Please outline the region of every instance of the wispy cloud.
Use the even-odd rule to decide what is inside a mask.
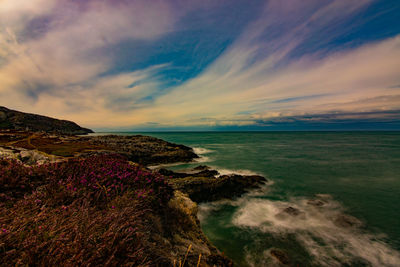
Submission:
[[[0,54],[1,58],[0,79],[2,86],[0,93],[1,99],[9,98],[7,102],[18,106],[22,109],[44,111],[47,99],[57,99],[60,103],[66,96],[70,103],[75,101],[84,95],[88,98],[86,102],[90,107],[90,98],[95,105],[99,100],[105,103],[113,93],[115,98],[121,97],[121,92],[114,92],[122,88],[138,79],[143,79],[144,73],[150,73],[146,70],[130,73],[124,73],[102,77],[102,74],[110,69],[112,65],[112,59],[109,55],[102,53],[102,49],[108,46],[128,39],[143,40],[154,40],[172,30],[177,16],[164,1],[154,1],[150,4],[145,1],[134,1],[130,3],[115,1],[88,1],[83,9],[81,2],[40,0],[21,1],[3,1],[0,6],[1,27],[0,34]],[[46,32],[38,36],[24,37],[26,29],[32,21],[42,18],[44,22],[36,27],[47,25]],[[138,88],[129,90],[137,94]],[[94,99],[104,95],[106,99]],[[60,115],[66,110],[59,110]],[[91,91],[92,95],[88,95],[87,91]],[[107,95],[103,90],[109,90]],[[125,90],[125,95],[130,93]],[[96,90],[92,89],[97,86]]]
[[[218,9],[226,9],[226,3],[179,1],[99,1],[7,0],[0,3],[0,104],[23,110],[71,119],[90,127],[138,127],[145,124],[151,127],[212,127],[228,125],[257,125],[264,121],[276,121],[307,116],[322,118],[322,114],[352,114],[361,118],[366,114],[381,114],[377,118],[390,114],[400,106],[400,92],[395,85],[400,83],[400,36],[375,41],[342,43],[338,40],[357,31],[370,18],[359,16],[377,1],[301,1],[295,0],[285,1],[271,0],[260,6],[250,22],[246,22],[234,40],[233,32],[217,41],[218,45],[225,42],[225,47],[210,47],[204,51],[192,46],[176,65],[176,49],[180,49],[196,34],[207,36],[206,31],[196,25],[216,25],[205,22],[214,21],[211,16],[194,16]],[[119,70],[119,62],[127,53],[134,56],[133,65],[144,59],[144,47],[158,48],[163,52],[159,59],[146,54],[146,65],[127,67],[129,60],[123,60],[124,70]],[[185,70],[193,72],[187,74],[190,80],[168,78],[168,73]],[[204,47],[214,39],[207,39],[198,44]],[[201,68],[186,67],[184,63],[192,65],[201,64]],[[218,58],[210,62],[209,53]],[[223,35],[229,28],[217,33]]]
[[[336,22],[339,16],[342,21],[358,10],[366,7],[359,2],[333,3],[320,9],[312,10],[302,10],[302,5],[293,7],[301,16],[309,19],[292,31],[285,32],[271,40],[253,41],[275,24],[285,28],[285,18],[289,18],[289,25],[294,18],[288,14],[284,14],[286,6],[280,1],[272,1],[272,6],[267,4],[266,11],[279,15],[271,20],[262,18],[254,23],[232,47],[202,74],[180,87],[170,94],[159,100],[158,106],[166,105],[162,109],[169,110],[171,114],[167,121],[178,118],[182,119],[181,123],[196,123],[197,119],[205,116],[211,117],[224,123],[224,117],[229,117],[233,120],[255,119],[306,113],[330,112],[331,110],[354,111],[397,108],[400,103],[396,97],[381,98],[373,103],[367,100],[378,97],[399,95],[398,90],[390,90],[386,87],[398,81],[400,62],[396,59],[400,57],[399,37],[343,51],[333,52],[321,58],[317,50],[314,54],[306,54],[298,58],[287,58],[307,37],[322,28]],[[270,43],[273,49],[262,57],[257,51],[260,47],[268,49]],[[243,110],[252,111],[245,115],[234,115]],[[310,25],[311,22],[317,25],[315,29]],[[205,123],[198,119],[199,124]],[[292,101],[281,101],[284,99]]]

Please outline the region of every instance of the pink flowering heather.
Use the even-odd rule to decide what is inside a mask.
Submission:
[[[7,160],[0,160],[0,240],[1,248],[0,266],[29,265],[103,265],[118,266],[122,265],[141,266],[158,265],[157,258],[152,258],[148,255],[157,255],[154,243],[149,236],[155,226],[151,216],[163,213],[163,208],[171,197],[173,191],[162,176],[132,164],[119,155],[99,155],[86,158],[78,158],[63,162],[31,167],[25,166],[17,161]]]

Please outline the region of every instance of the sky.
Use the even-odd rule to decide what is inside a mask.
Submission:
[[[392,0],[200,0],[0,0],[0,105],[13,109],[74,121],[81,125],[98,131],[199,130],[400,130],[400,1]]]

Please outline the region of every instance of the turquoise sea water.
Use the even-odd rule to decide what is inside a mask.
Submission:
[[[400,266],[400,132],[394,132],[192,132],[180,133],[142,133],[169,141],[190,146],[203,155],[202,163],[216,168],[224,173],[232,171],[262,174],[270,181],[261,191],[252,193],[233,201],[222,201],[200,205],[199,214],[202,227],[209,239],[222,251],[240,266],[272,266],[278,264],[270,251],[279,250],[288,256],[288,264],[298,266]],[[343,218],[343,214],[350,215],[353,226],[338,224],[338,218]],[[300,215],[292,216],[281,212],[288,207],[293,207],[300,211]],[[318,199],[323,206],[310,205],[309,199]],[[189,167],[185,164],[174,168]]]

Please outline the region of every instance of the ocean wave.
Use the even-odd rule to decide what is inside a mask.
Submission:
[[[194,162],[199,163],[203,163],[212,161],[210,157],[200,155],[199,158],[194,159]]]
[[[200,157],[195,159],[194,158],[194,162],[199,163],[203,163],[212,161],[210,157],[205,156],[203,155],[208,154],[214,152],[213,150],[208,149],[200,147],[192,147],[193,150],[195,154],[196,154]]]
[[[342,266],[350,263],[377,266],[397,266],[400,261],[400,253],[385,243],[382,235],[367,233],[363,228],[363,222],[353,217],[345,214],[342,206],[329,195],[318,195],[315,199],[295,198],[285,201],[274,201],[266,199],[254,198],[242,199],[237,210],[232,219],[232,224],[238,227],[256,230],[278,236],[287,235],[294,235],[296,239],[308,252],[313,258],[315,264],[321,266]],[[265,250],[257,264],[253,260],[249,251],[248,263],[255,266],[261,262],[273,264],[274,260],[269,250]]]
[[[200,147],[192,147],[192,148],[195,154],[196,153],[197,155],[201,155],[208,154],[214,152],[213,150],[208,149]]]
[[[214,166],[209,166],[213,169],[217,170],[219,172],[219,176],[226,175],[236,174],[243,175],[261,175],[253,171],[244,169],[238,169],[234,170],[230,169],[221,168]]]

